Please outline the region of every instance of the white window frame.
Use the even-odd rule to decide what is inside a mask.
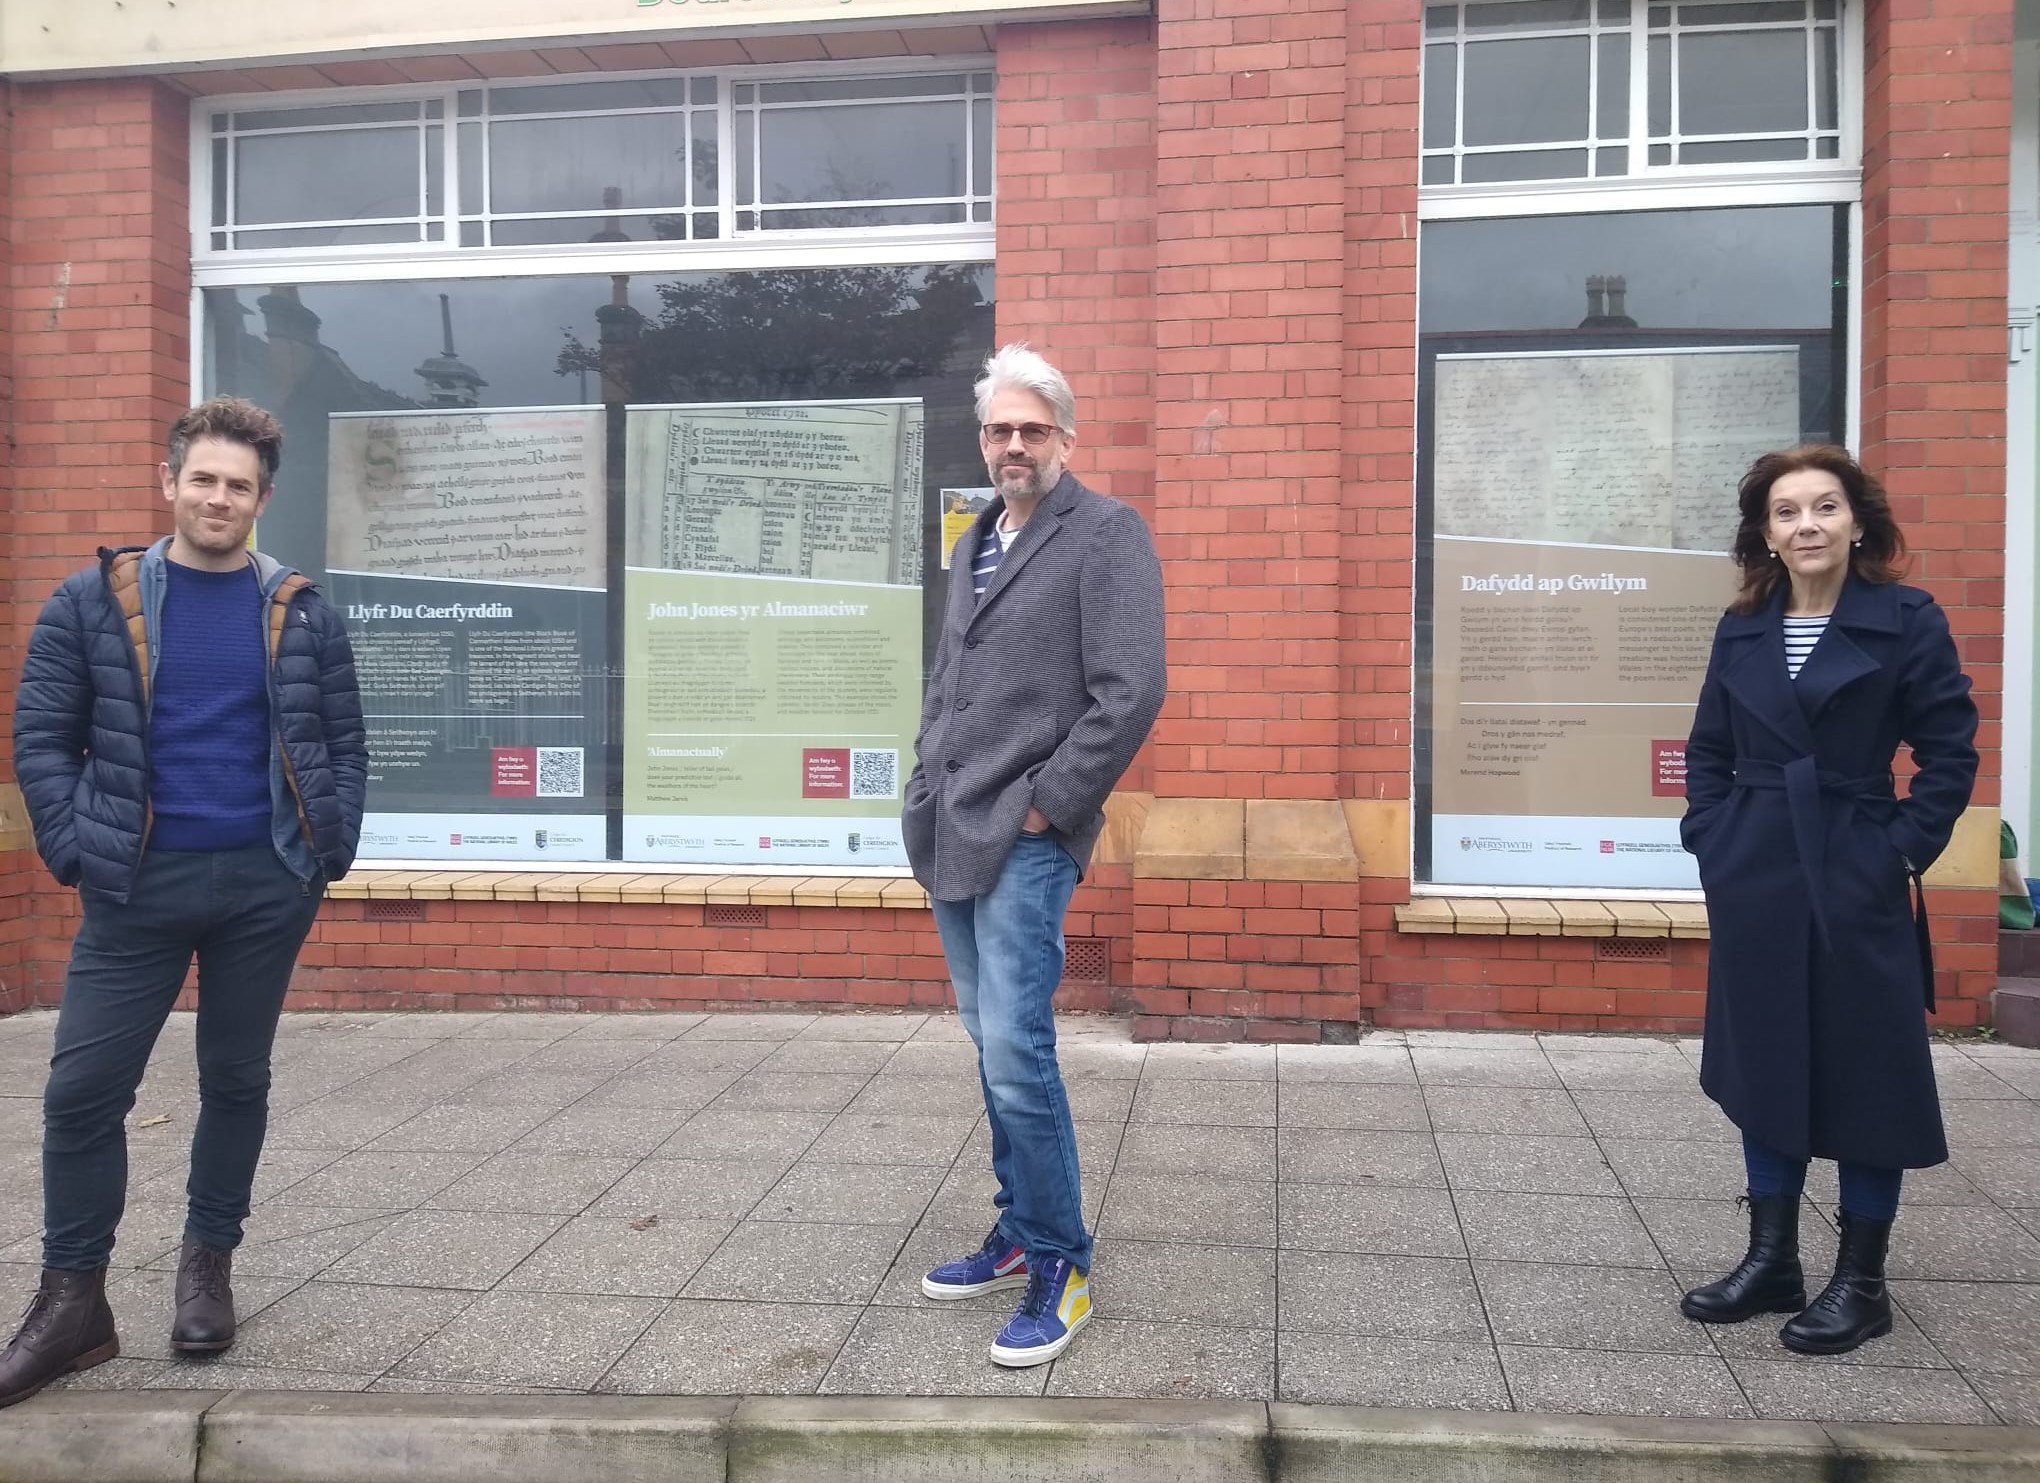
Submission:
[[[1631,46],[1632,173],[1624,176],[1418,186],[1418,223],[1625,212],[1823,204],[1848,206],[1849,278],[1844,435],[1851,449],[1860,445],[1863,323],[1862,115],[1864,63],[1862,9],[1867,0],[1840,0],[1837,99],[1841,160],[1815,162],[1752,162],[1743,165],[1669,166],[1636,166],[1637,150],[1647,150],[1643,91],[1644,45]],[[1417,821],[1413,811],[1408,871],[1412,898],[1703,902],[1698,889],[1480,885],[1427,882],[1416,879]],[[1633,24],[1641,37],[1650,0],[1631,0]],[[1412,704],[1420,691],[1413,643],[1410,682]],[[1414,621],[1416,550],[1412,546],[1411,583]],[[1413,754],[1410,798],[1418,797]],[[1419,232],[1419,301],[1424,260]],[[1417,486],[1413,475],[1410,493],[1414,511]],[[1412,429],[1413,468],[1419,454]]]
[[[1629,138],[1625,141],[1540,141],[1526,150],[1584,149],[1588,152],[1620,143],[1630,150],[1628,174],[1466,184],[1419,185],[1419,220],[1469,219],[1497,215],[1568,214],[1633,209],[1676,209],[1705,206],[1859,201],[1861,190],[1863,52],[1863,0],[1839,0],[1836,116],[1840,129],[1838,160],[1760,161],[1743,164],[1653,165],[1648,162],[1648,13],[1655,0],[1630,0]],[[1546,35],[1589,36],[1587,30],[1509,33],[1509,39]],[[1701,28],[1702,33],[1751,29],[1730,26]],[[1466,153],[1457,130],[1452,155]],[[1419,142],[1419,163],[1447,152],[1426,154]],[[1588,97],[1590,123],[1597,100]]]
[[[203,97],[193,101],[190,123],[192,174],[190,225],[195,289],[253,285],[288,274],[306,283],[637,272],[725,272],[749,269],[914,265],[931,261],[991,262],[996,230],[996,154],[992,221],[933,225],[735,230],[734,186],[720,192],[721,236],[712,240],[462,248],[458,243],[457,94],[482,85],[531,87],[708,75],[718,78],[719,157],[731,160],[734,147],[734,88],[737,84],[995,72],[995,58],[974,55],[889,59],[882,65],[865,62],[589,73],[455,85],[394,85]],[[212,250],[213,149],[210,116],[223,111],[274,110],[435,99],[444,100],[443,216],[446,240],[354,245],[230,250]]]

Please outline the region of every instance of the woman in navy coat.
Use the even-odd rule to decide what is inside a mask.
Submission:
[[[1687,799],[1681,838],[1698,863],[1711,934],[1702,1086],[1744,1134],[1751,1230],[1748,1254],[1728,1276],[1684,1295],[1681,1311],[1700,1322],[1734,1323],[1765,1312],[1792,1312],[1780,1340],[1801,1353],[1843,1353],[1892,1327],[1883,1267],[1904,1169],[1940,1164],[1947,1154],[1924,1017],[1932,1005],[1932,969],[1919,876],[1944,849],[1975,781],[1977,716],[1944,613],[1927,593],[1896,580],[1903,543],[1882,488],[1842,448],[1811,444],[1759,458],[1742,481],[1735,555],[1742,589],[1718,627],[1687,750]],[[1840,1163],[1840,1249],[1832,1281],[1807,1304],[1797,1242],[1801,1187],[1811,1156]],[[1903,742],[1918,767],[1902,802],[1895,794],[1891,762]]]

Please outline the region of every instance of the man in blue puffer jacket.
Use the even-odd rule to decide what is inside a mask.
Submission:
[[[240,1241],[266,1128],[271,1050],[286,987],[327,883],[344,875],[356,853],[368,756],[352,656],[341,617],[304,576],[249,548],[255,518],[270,498],[283,440],[276,418],[243,400],[220,397],[191,409],[171,427],[161,479],[174,533],[145,548],[102,549],[98,563],[67,578],[43,609],[31,638],[15,710],[15,764],[41,856],[59,883],[79,887],[82,917],[69,963],[44,1104],[44,1268],[39,1292],[0,1362],[0,1407],[27,1398],[57,1376],[111,1359],[119,1348],[103,1286],[127,1187],[124,1121],[159,1033],[195,956],[199,970],[197,1044],[201,1108],[194,1135],[171,1346],[181,1353],[219,1353],[234,1341],[230,1254]]]

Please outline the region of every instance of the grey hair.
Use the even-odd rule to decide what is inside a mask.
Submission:
[[[1063,374],[1023,341],[1003,346],[985,361],[983,377],[974,386],[976,413],[980,422],[984,421],[991,398],[1002,390],[1017,389],[1036,395],[1048,405],[1061,432],[1072,436],[1077,432],[1074,394]]]

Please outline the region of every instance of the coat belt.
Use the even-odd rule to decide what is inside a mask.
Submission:
[[[1851,778],[1820,768],[1810,754],[1782,764],[1770,760],[1737,759],[1733,783],[1740,788],[1784,792],[1801,868],[1808,887],[1811,908],[1823,947],[1832,953],[1833,946],[1826,910],[1825,830],[1819,800],[1822,794],[1855,802],[1896,802],[1889,774]],[[1914,922],[1923,977],[1926,1008],[1931,1012],[1935,1008],[1934,975],[1930,929],[1920,871],[1907,859],[1905,865],[1914,895]]]

